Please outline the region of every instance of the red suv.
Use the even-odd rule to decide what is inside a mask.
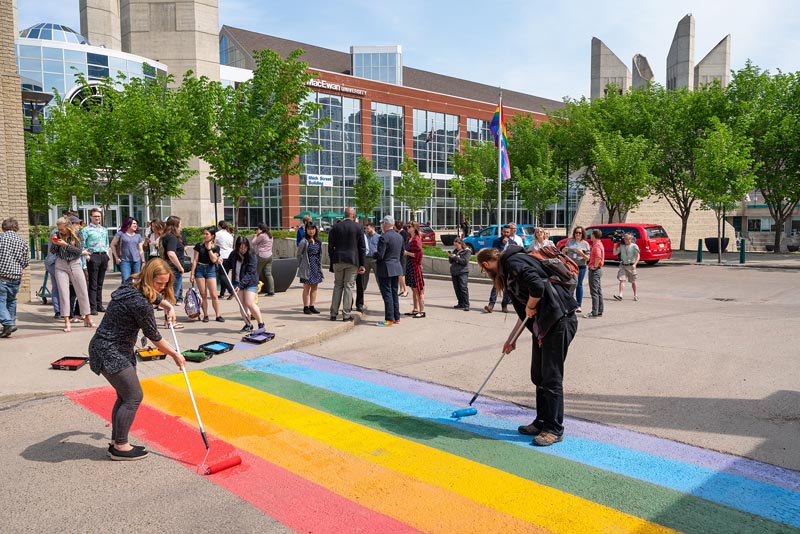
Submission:
[[[666,232],[662,226],[653,224],[633,223],[612,223],[608,224],[600,224],[586,227],[586,238],[589,239],[594,229],[600,229],[602,233],[602,241],[604,248],[606,260],[619,260],[613,253],[614,243],[611,236],[619,236],[621,243],[621,236],[625,233],[630,233],[633,237],[640,250],[640,260],[649,265],[655,265],[660,259],[669,259],[672,255],[671,242]],[[560,251],[566,246],[567,238],[557,242],[557,247]]]
[[[421,241],[423,245],[436,246],[436,234],[434,230],[428,225],[420,225]]]

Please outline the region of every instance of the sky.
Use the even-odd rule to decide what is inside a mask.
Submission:
[[[402,45],[403,65],[557,100],[589,96],[590,82],[591,38],[598,37],[630,68],[632,58],[637,52],[647,57],[658,83],[665,84],[666,57],[679,20],[690,12],[695,18],[695,65],[727,34],[731,34],[731,69],[739,70],[748,59],[764,70],[791,72],[800,70],[800,2],[793,0],[664,1],[648,0],[563,1],[523,0],[404,0],[400,1],[366,0],[302,0],[295,2],[268,0],[219,0],[219,23],[349,53],[350,45]],[[19,0],[19,29],[41,22],[59,22],[80,31],[78,0]]]

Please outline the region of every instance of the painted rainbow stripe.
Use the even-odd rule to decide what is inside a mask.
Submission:
[[[587,423],[568,422],[569,439],[549,449],[532,448],[516,431],[516,425],[530,417],[516,407],[490,400],[479,405],[479,415],[459,422],[448,419],[451,411],[466,404],[468,393],[341,364],[294,351],[233,365],[192,372],[191,379],[207,431],[219,440],[212,445],[212,455],[231,448],[243,455],[244,465],[210,478],[293,529],[336,532],[583,532],[606,531],[635,532],[800,532],[800,474],[685,446],[669,448],[670,442]],[[180,374],[143,381],[146,399],[133,431],[145,440],[190,466],[200,461],[204,450],[194,427],[194,415]],[[114,397],[109,387],[70,394],[75,401],[104,416]],[[322,525],[318,515],[345,514],[353,519]],[[190,453],[184,444],[197,444]]]

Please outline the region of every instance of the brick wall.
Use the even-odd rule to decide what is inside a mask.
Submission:
[[[20,236],[27,241],[29,235],[25,170],[23,127],[20,78],[16,71],[14,41],[15,29],[13,0],[0,0],[0,219],[15,217],[20,224]],[[30,281],[29,270],[25,270],[18,298],[20,302],[30,302]]]

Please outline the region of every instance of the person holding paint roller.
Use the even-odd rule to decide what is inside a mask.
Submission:
[[[240,297],[241,308],[245,324],[240,332],[250,332],[254,329],[249,319],[250,314],[257,319],[257,328],[263,329],[265,325],[259,308],[255,301],[258,288],[259,276],[257,267],[259,259],[255,251],[251,249],[250,241],[245,236],[237,236],[234,250],[227,259],[218,261],[227,277],[227,272],[232,272],[231,283],[235,296]]]
[[[168,324],[175,324],[173,281],[174,273],[167,262],[159,258],[153,258],[146,263],[140,273],[132,275],[130,280],[113,292],[106,312],[88,347],[90,368],[95,373],[104,377],[116,391],[117,398],[112,410],[112,441],[108,448],[108,455],[113,460],[137,460],[146,457],[148,453],[143,446],[132,446],[128,440],[128,434],[143,397],[143,393],[136,371],[136,359],[134,351],[139,330],[162,352],[172,357],[178,367],[182,370],[185,363],[184,357],[164,340],[158,330],[153,306],[161,307],[166,312]]]
[[[500,294],[507,293],[518,316],[517,326],[526,321],[534,336],[532,347],[531,379],[536,388],[536,417],[530,424],[518,427],[519,434],[534,436],[532,444],[539,446],[547,446],[562,441],[564,432],[563,421],[563,379],[564,365],[569,345],[577,332],[576,302],[570,293],[561,286],[550,282],[546,273],[536,258],[525,253],[522,247],[511,245],[503,252],[493,248],[484,248],[478,254],[477,261],[482,270],[489,276]],[[512,334],[504,344],[503,353],[509,353],[516,348],[516,341]]]

